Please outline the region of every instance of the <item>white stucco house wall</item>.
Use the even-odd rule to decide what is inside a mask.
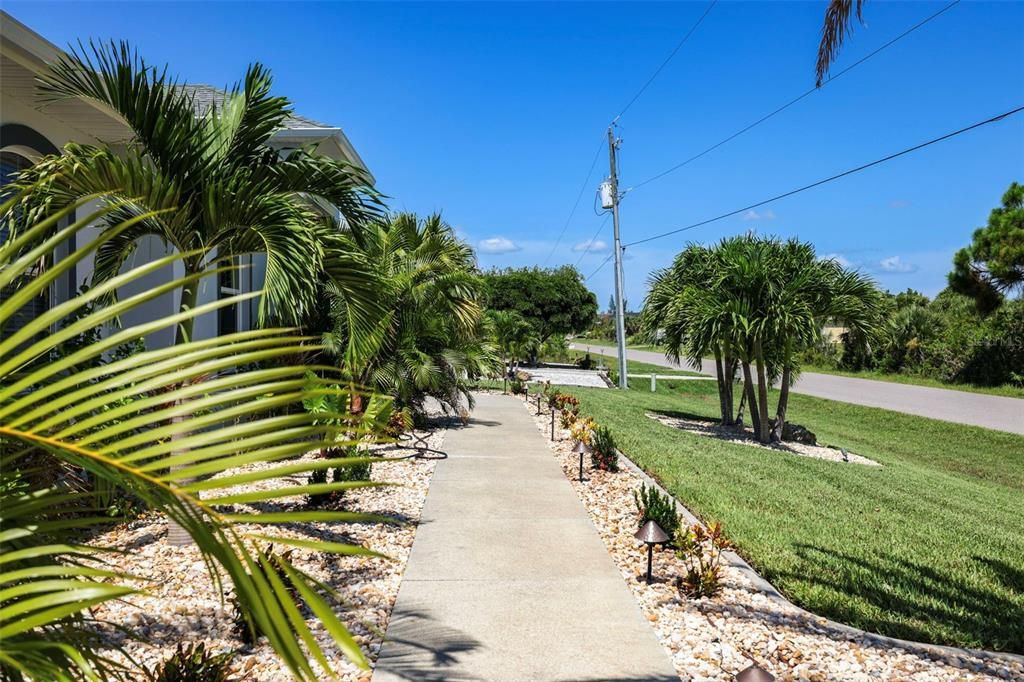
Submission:
[[[0,172],[0,186],[9,183],[14,173],[46,154],[56,154],[68,142],[105,145],[115,150],[131,138],[131,131],[115,113],[98,104],[77,99],[46,103],[39,100],[36,79],[61,53],[59,48],[5,12],[0,11]],[[313,144],[320,154],[366,168],[365,164],[341,129],[293,114],[271,140],[271,145],[283,151]],[[231,293],[257,290],[262,287],[266,259],[258,255],[246,259],[235,281],[218,282],[216,277],[204,278],[198,303],[202,304]],[[219,333],[251,328],[255,323],[257,300],[249,304],[196,319],[194,338],[208,338]],[[88,257],[55,286],[38,306],[55,305],[65,300],[92,277],[92,260]],[[156,299],[126,318],[125,323],[154,319],[177,311],[179,294],[172,294]],[[211,104],[223,100],[223,90],[207,85],[189,85],[198,115],[204,114]],[[169,252],[167,246],[154,236],[139,241],[132,262],[157,258]],[[150,347],[169,344],[173,339],[173,329],[165,329],[145,339]],[[175,272],[157,272],[137,285],[144,287],[184,272],[179,265]],[[77,237],[79,244],[96,236],[94,231],[87,229]],[[58,259],[65,254],[72,243],[54,255]]]

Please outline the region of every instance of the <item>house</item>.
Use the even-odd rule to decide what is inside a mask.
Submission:
[[[16,173],[44,155],[60,153],[60,149],[69,142],[107,146],[116,150],[131,139],[131,131],[116,114],[98,103],[75,99],[44,103],[39,100],[36,77],[61,55],[60,49],[7,13],[0,10],[0,192]],[[365,164],[340,127],[321,123],[299,115],[292,115],[271,139],[271,145],[283,151],[313,145],[318,153],[365,168]],[[244,259],[244,267],[217,281],[207,277],[200,290],[199,305],[234,293],[257,290],[262,287],[265,259],[261,254]],[[216,315],[196,319],[194,335],[197,339],[253,327],[258,302],[254,300],[247,305],[226,308]],[[92,261],[90,257],[82,261],[47,293],[24,310],[22,314],[31,315],[68,299],[92,275]],[[224,91],[208,85],[186,85],[193,98],[197,117],[203,115],[212,105],[223,101]],[[168,294],[133,312],[130,318],[149,319],[176,313],[178,294]],[[135,263],[168,254],[167,247],[155,236],[141,239],[133,256]],[[151,347],[170,344],[173,339],[173,329],[167,329],[146,338]],[[138,285],[142,287],[183,273],[180,266],[177,272],[157,272]],[[58,260],[77,245],[71,241],[53,256]],[[77,236],[79,241],[95,238],[95,232],[87,229]],[[321,210],[332,211],[330,206],[320,206]]]

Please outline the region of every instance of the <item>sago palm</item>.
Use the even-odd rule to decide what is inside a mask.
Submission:
[[[292,324],[311,306],[324,256],[317,229],[334,222],[335,211],[353,227],[376,215],[379,201],[363,169],[302,149],[285,153],[270,146],[270,140],[292,111],[288,99],[271,94],[271,75],[261,64],[250,65],[244,80],[198,116],[191,90],[148,64],[125,44],[95,44],[61,57],[41,79],[41,97],[47,101],[71,98],[90,100],[119,115],[134,136],[122,151],[73,143],[66,145],[61,155],[47,157],[24,174],[21,185],[33,188],[29,204],[46,211],[49,205],[61,206],[87,195],[102,193],[117,208],[101,220],[108,237],[96,251],[94,283],[114,278],[145,235],[154,235],[179,253],[186,277],[209,270],[217,262],[248,254],[266,254],[265,291],[258,308],[261,323],[272,317]],[[199,288],[191,278],[181,291],[180,310],[195,307]],[[183,319],[177,330],[176,343],[191,339],[191,319]],[[125,229],[127,219],[145,215]],[[328,210],[315,210],[315,200]]]
[[[209,303],[111,332],[56,360],[54,350],[72,336],[95,329],[177,287],[195,286],[201,275],[192,273],[79,315],[90,302],[196,253],[190,250],[135,267],[15,328],[10,323],[19,310],[96,249],[104,249],[155,216],[141,211],[125,222],[113,223],[111,215],[126,215],[116,199],[65,227],[58,227],[74,210],[83,211],[91,197],[46,216],[0,246],[0,286],[14,291],[0,306],[0,373],[0,616],[0,678],[46,680],[139,678],[139,670],[125,670],[101,654],[86,609],[146,589],[145,583],[102,565],[104,548],[84,545],[83,533],[89,526],[110,521],[66,506],[79,503],[82,496],[52,475],[40,476],[38,467],[68,467],[114,486],[164,514],[189,532],[206,562],[212,582],[230,584],[250,626],[262,634],[296,678],[315,681],[331,671],[323,648],[309,625],[310,614],[321,623],[336,647],[365,668],[366,659],[340,620],[331,590],[267,548],[272,544],[322,552],[371,555],[373,550],[271,529],[280,523],[380,521],[378,517],[352,513],[299,510],[285,498],[352,487],[359,484],[290,485],[285,477],[364,460],[296,459],[334,429],[323,416],[301,410],[302,400],[339,390],[309,385],[306,374],[312,368],[330,376],[330,368],[292,366],[280,360],[307,352],[309,340],[288,329],[253,330],[93,363],[119,345],[257,296],[256,292]],[[39,272],[33,266],[95,220],[107,220],[108,227],[97,239]],[[15,218],[17,197],[0,205],[0,220]],[[259,514],[256,506],[276,502],[281,510]],[[244,489],[239,486],[273,480],[276,484]]]

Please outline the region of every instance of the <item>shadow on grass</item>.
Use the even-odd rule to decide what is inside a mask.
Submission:
[[[804,563],[799,572],[779,572],[767,577],[771,580],[781,579],[823,588],[853,605],[820,609],[823,614],[872,632],[913,641],[958,642],[954,645],[1024,654],[1024,570],[999,560],[974,556],[972,565],[964,566],[964,573],[989,575],[993,583],[1007,590],[1002,593],[939,571],[932,567],[896,556],[866,558],[810,545],[797,545],[796,552]],[[814,611],[816,604],[807,604]]]

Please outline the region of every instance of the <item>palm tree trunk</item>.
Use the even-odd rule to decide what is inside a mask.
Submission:
[[[725,380],[725,403],[726,407],[724,424],[731,425],[735,423],[735,419],[733,410],[734,400],[734,382],[736,370],[736,360],[727,354],[724,356]]]
[[[173,546],[182,546],[190,544],[192,540],[191,536],[184,528],[169,518],[168,523],[167,543]],[[197,304],[199,281],[197,280],[183,286],[179,308],[181,313],[195,308]],[[176,330],[175,345],[179,345],[189,342],[192,338],[194,317],[180,321]],[[172,423],[179,424],[185,420],[184,414],[172,418]],[[186,433],[175,432],[172,436],[172,441],[184,438]],[[171,457],[182,454],[185,450],[172,450]],[[195,272],[186,266],[186,276]]]
[[[725,375],[725,370],[722,357],[720,350],[716,348],[715,352],[716,374],[720,405],[721,421],[723,425],[728,425],[731,421],[731,404],[727,406],[726,400],[728,387]]]
[[[179,308],[179,312],[184,312],[194,309],[197,304],[199,284],[198,280],[185,284],[182,289]],[[194,318],[180,321],[176,330],[175,345],[179,345],[192,340],[193,329],[194,325]],[[194,274],[198,271],[186,266],[186,276]]]
[[[760,416],[758,410],[758,405],[754,395],[754,391],[750,363],[745,360],[742,363],[744,378],[744,390],[747,404],[750,412],[752,427],[755,433],[759,433],[760,429]]]
[[[757,363],[758,387],[757,391],[758,395],[758,410],[760,418],[757,430],[758,436],[758,440],[763,443],[769,443],[770,439],[768,417],[768,391],[765,361],[761,344],[759,340],[755,342],[754,350]]]
[[[776,418],[771,435],[772,442],[781,442],[782,438],[788,404],[789,388],[792,373],[791,364],[787,361],[783,368],[781,383],[780,393],[778,401]]]

